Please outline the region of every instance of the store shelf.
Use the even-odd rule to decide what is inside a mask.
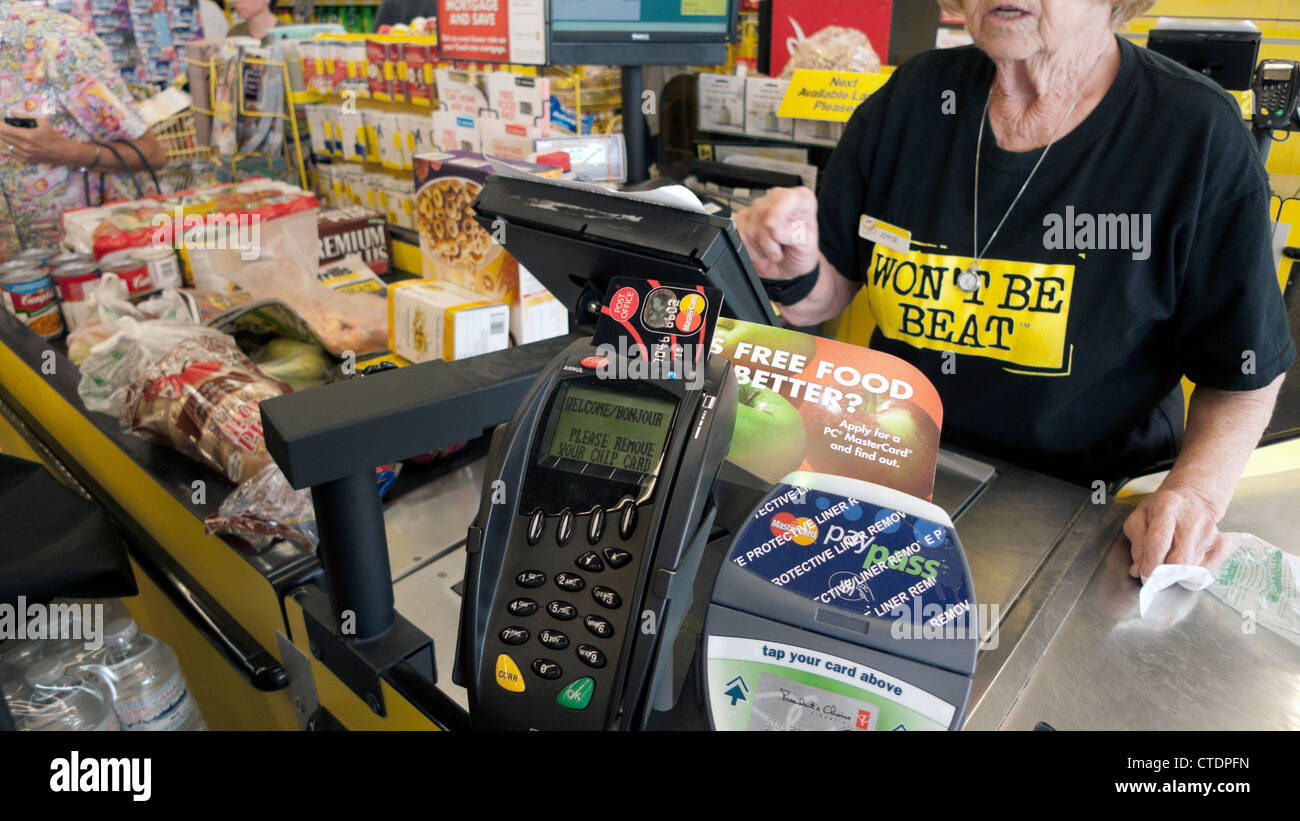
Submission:
[[[303,91],[301,92],[291,92],[289,96],[290,101],[294,106],[320,103],[327,100],[328,96],[312,91]]]

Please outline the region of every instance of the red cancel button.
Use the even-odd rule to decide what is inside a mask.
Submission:
[[[609,360],[603,356],[594,355],[583,358],[579,363],[585,368],[595,370],[609,366]]]

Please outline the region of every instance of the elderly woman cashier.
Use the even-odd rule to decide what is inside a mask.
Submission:
[[[795,325],[812,324],[836,316],[863,288],[877,324],[871,346],[904,358],[925,372],[944,398],[946,439],[1084,484],[1118,478],[1177,454],[1175,465],[1157,492],[1145,499],[1124,525],[1133,546],[1132,574],[1148,574],[1161,562],[1216,564],[1228,546],[1217,527],[1246,461],[1268,423],[1283,377],[1295,357],[1271,254],[1268,181],[1236,104],[1211,81],[1115,36],[1115,29],[1152,5],[1152,0],[941,0],[941,5],[964,13],[975,46],[926,53],[907,61],[855,112],[829,165],[820,201],[805,189],[773,191],[736,218],[767,290]],[[1196,383],[1184,433],[1177,385],[1184,374]]]

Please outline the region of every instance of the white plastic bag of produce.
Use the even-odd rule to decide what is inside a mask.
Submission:
[[[81,365],[95,346],[111,337],[123,327],[122,320],[128,318],[139,321],[150,320],[163,320],[187,323],[197,323],[198,312],[193,303],[174,289],[167,289],[138,304],[130,302],[127,284],[114,274],[108,273],[103,276],[100,286],[92,292],[86,303],[87,316],[67,340],[69,357],[74,364]]]
[[[80,365],[82,377],[77,390],[88,410],[117,415],[121,409],[128,387],[147,371],[150,365],[182,341],[199,336],[223,337],[222,332],[185,321],[169,320],[138,320],[129,316],[122,316],[113,325],[118,329],[108,338],[94,345]]]

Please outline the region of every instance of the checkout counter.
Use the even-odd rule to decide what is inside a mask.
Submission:
[[[50,368],[46,344],[6,313],[0,319],[0,426],[18,434],[55,473],[102,503],[128,536],[141,596],[126,602],[144,628],[175,647],[208,724],[214,729],[462,729],[468,727],[468,692],[452,680],[465,579],[466,536],[483,492],[489,428],[507,420],[537,372],[572,340],[553,340],[457,363],[436,362],[357,379],[274,400],[285,407],[268,415],[268,445],[295,487],[312,486],[323,542],[350,547],[313,554],[283,544],[258,554],[203,532],[202,518],[218,506],[224,486],[214,473],[161,445],[121,433],[114,418],[85,411],[76,393],[79,374],[59,349]],[[961,727],[973,729],[1300,729],[1300,653],[1267,629],[1244,634],[1238,613],[1212,597],[1170,589],[1145,620],[1137,615],[1138,585],[1128,577],[1128,545],[1120,530],[1132,495],[1109,495],[1098,505],[1091,490],[1031,472],[988,455],[943,451],[933,501],[951,516],[965,551],[977,601],[999,614],[984,630]],[[1300,384],[1293,378],[1221,528],[1249,532],[1295,552],[1294,513],[1300,500]],[[426,451],[463,439],[469,447],[380,508],[368,466]],[[1293,335],[1300,327],[1300,300],[1293,282],[1286,295]],[[355,611],[354,634],[344,636],[331,612]],[[344,443],[334,435],[340,427],[352,432]]]

